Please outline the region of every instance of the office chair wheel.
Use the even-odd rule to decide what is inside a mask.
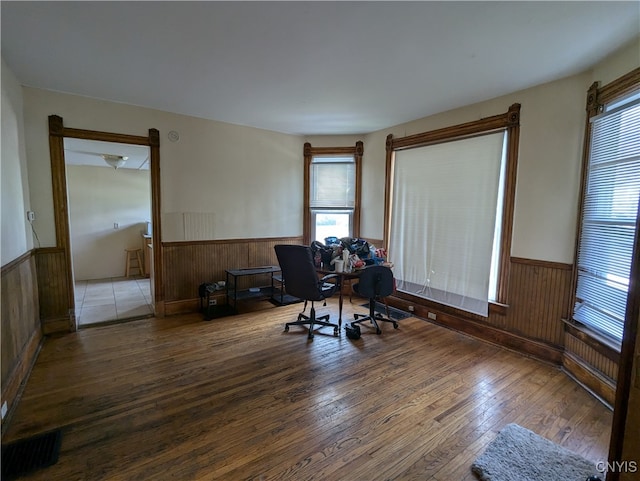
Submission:
[[[284,331],[287,332],[289,331],[289,326],[287,325],[285,325]]]
[[[397,322],[393,322],[393,325],[394,329],[398,329],[398,324]]]
[[[310,330],[308,335],[308,339],[311,340],[313,339],[314,335],[312,331]]]
[[[381,329],[378,328],[376,331],[376,334],[380,335],[382,333]]]

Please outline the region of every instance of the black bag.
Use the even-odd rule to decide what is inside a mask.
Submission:
[[[361,331],[359,326],[356,324],[354,324],[352,322],[351,326],[347,325],[345,327],[346,334],[349,339],[355,340],[360,339],[361,335]]]
[[[355,238],[342,238],[341,240],[343,247],[349,250],[350,254],[356,254],[361,259],[366,259],[370,257],[370,248],[369,244],[365,239]]]
[[[321,263],[323,264],[325,269],[329,270],[333,270],[333,265],[331,265],[331,261],[333,256],[333,248],[325,245],[318,241],[313,241],[310,247],[315,264],[316,262],[316,267],[321,267],[317,263],[318,258],[317,254],[319,254]]]

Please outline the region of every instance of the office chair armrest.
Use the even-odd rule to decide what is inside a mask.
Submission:
[[[328,274],[324,276],[318,281],[322,283],[323,283],[327,280],[332,278],[336,278],[339,276],[336,274]]]

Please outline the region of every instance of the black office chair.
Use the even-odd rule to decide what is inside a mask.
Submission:
[[[333,327],[335,336],[339,336],[339,325],[328,322],[330,315],[316,317],[314,302],[324,300],[334,294],[338,285],[326,281],[329,279],[338,277],[334,274],[329,274],[319,279],[313,260],[310,247],[301,245],[274,245],[275,251],[282,273],[286,293],[305,301],[303,310],[298,316],[297,321],[290,322],[285,324],[285,332],[289,330],[290,325],[309,325],[308,339],[313,339],[315,325]],[[308,316],[304,314],[309,300],[311,304],[311,308]]]
[[[375,311],[376,301],[393,293],[394,289],[394,281],[393,274],[390,268],[385,266],[370,266],[365,268],[359,278],[359,282],[351,287],[358,294],[369,299],[369,315],[358,314],[354,314],[354,320],[351,324],[353,325],[368,320],[375,326],[377,335],[382,333],[377,321],[391,322],[396,330],[399,324],[394,320],[388,318],[389,314],[387,308],[387,319]]]

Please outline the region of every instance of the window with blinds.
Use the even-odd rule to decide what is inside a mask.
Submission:
[[[582,209],[581,230],[578,244],[576,299],[573,318],[618,342],[622,340],[627,297],[640,189],[640,99],[634,99],[612,105],[601,114],[591,118],[591,137]]]
[[[313,240],[324,242],[325,237],[351,237],[353,229],[353,215],[356,203],[356,165],[354,156],[313,156],[310,167],[310,195],[309,204],[311,212],[311,235]]]
[[[313,208],[353,208],[355,205],[355,161],[353,157],[313,157],[311,167],[311,191],[310,206]]]

